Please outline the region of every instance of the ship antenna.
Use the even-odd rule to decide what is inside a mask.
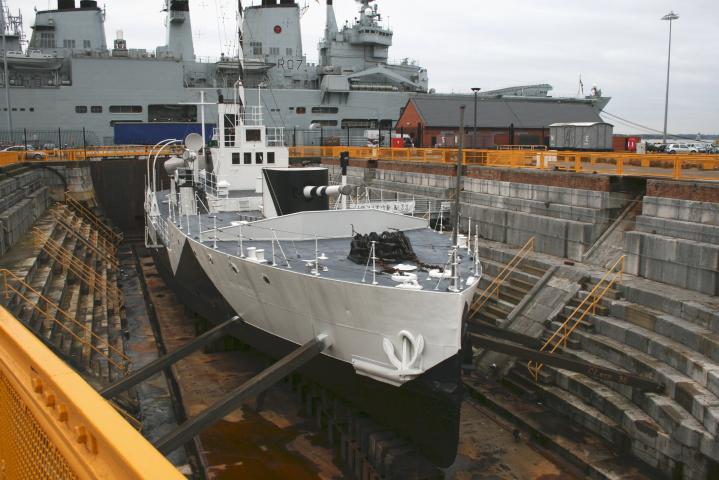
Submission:
[[[6,36],[6,13],[4,4],[2,0],[0,0],[0,32],[2,36],[3,64],[3,73],[5,92],[7,111],[8,128],[9,128],[11,139],[12,137],[13,129],[10,99],[9,78],[9,72],[7,59]]]
[[[454,250],[454,260],[452,263],[452,277],[454,280],[453,291],[459,291],[459,277],[457,256],[458,254],[458,236],[460,213],[460,195],[462,180],[463,156],[463,149],[465,114],[466,105],[460,105],[460,112],[459,139],[458,144],[456,172],[456,184],[454,204],[453,221],[452,245]]]

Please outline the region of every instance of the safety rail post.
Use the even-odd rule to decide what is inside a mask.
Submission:
[[[673,171],[672,178],[676,180],[680,179],[681,177],[681,173],[682,159],[680,158],[674,158],[673,167]]]
[[[609,290],[617,283],[617,279],[622,280],[624,271],[625,256],[623,255],[614,263],[581,302],[572,312],[562,324],[545,342],[539,350],[541,352],[555,353],[558,348],[567,346],[569,337],[584,321],[590,312],[595,313],[597,304],[601,301]],[[532,361],[527,362],[527,368],[537,382],[540,374],[539,373],[544,364]],[[608,279],[612,276],[611,280]]]
[[[530,252],[534,250],[535,237],[531,237],[519,251],[515,255],[485,289],[480,295],[478,299],[473,302],[469,310],[469,318],[475,316],[486,303],[495,293],[499,296],[500,289],[504,282],[517,268]]]
[[[51,322],[55,324],[75,339],[105,359],[123,375],[127,375],[132,362],[123,352],[112,345],[106,340],[94,333],[91,326],[84,325],[55,303],[43,295],[18,276],[6,269],[0,269],[0,274],[4,276],[3,284],[5,291],[5,298],[10,291],[28,306],[38,312]],[[72,328],[46,310],[51,306],[57,312],[61,313],[65,321],[74,326],[91,338],[88,340],[74,332]],[[38,298],[37,302],[33,302],[18,288],[8,282],[8,278],[27,291],[31,292]],[[37,304],[41,301],[45,303],[46,309],[42,308]],[[98,347],[96,343],[107,348],[107,353]],[[121,359],[119,363],[113,359],[113,354]]]

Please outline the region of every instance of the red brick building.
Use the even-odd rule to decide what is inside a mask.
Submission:
[[[591,100],[544,97],[493,97],[479,96],[477,100],[477,133],[475,142],[474,129],[474,95],[450,95],[426,94],[412,97],[403,109],[395,128],[396,132],[411,135],[416,147],[452,147],[456,145],[459,128],[460,105],[465,105],[465,147],[490,148],[502,145],[549,145],[549,125],[560,122],[602,122]]]

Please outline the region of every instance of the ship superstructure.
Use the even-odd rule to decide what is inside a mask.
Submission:
[[[194,51],[190,0],[165,0],[165,37],[162,45],[151,50],[139,48],[119,30],[109,39],[104,28],[106,12],[95,0],[58,0],[57,9],[37,11],[27,47],[23,50],[22,18],[10,16],[2,7],[7,49],[9,110],[14,131],[47,132],[53,144],[57,129],[86,130],[88,143],[114,144],[116,126],[124,124],[152,124],[199,123],[198,106],[192,105],[204,90],[207,101],[215,104],[221,96],[229,98],[239,73],[239,57],[244,57],[246,104],[261,107],[267,125],[286,128],[286,132],[320,127],[331,129],[392,129],[410,96],[428,91],[428,71],[411,59],[390,62],[390,49],[394,41],[394,33],[384,25],[377,2],[361,0],[356,21],[337,24],[332,0],[326,0],[327,17],[324,35],[319,45],[319,63],[309,63],[302,44],[301,31],[301,9],[294,0],[263,0],[260,5],[243,8],[238,1],[239,25],[244,26],[240,52],[227,52],[214,60],[197,58]],[[30,143],[39,146],[49,141],[41,135],[29,138]],[[546,95],[547,89],[528,89],[526,95]],[[7,115],[2,115],[0,130],[9,130]],[[218,114],[214,106],[209,106],[206,113],[210,119]],[[0,73],[0,88],[6,89],[5,75]]]
[[[461,398],[460,364],[463,324],[481,277],[478,264],[468,260],[468,249],[454,244],[452,238],[429,228],[428,219],[367,207],[329,209],[331,197],[347,195],[353,190],[348,184],[330,186],[327,168],[289,168],[289,158],[280,127],[266,127],[260,107],[247,106],[241,81],[234,95],[219,102],[217,124],[209,150],[197,133],[186,137],[184,155],[167,160],[164,167],[171,179],[169,189],[158,189],[156,158],[173,140],[157,146],[157,155],[150,155],[145,199],[147,247],[151,248],[166,279],[187,306],[212,321],[224,321],[223,315],[237,315],[245,322],[239,336],[250,345],[274,357],[319,337],[329,347],[302,372],[411,441],[433,462],[446,467],[456,456]]]

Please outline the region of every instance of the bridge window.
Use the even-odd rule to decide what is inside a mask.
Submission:
[[[41,32],[40,35],[39,48],[55,48],[55,37],[54,33],[45,32]]]
[[[267,152],[267,163],[270,164],[274,164],[275,162],[275,152]]]
[[[256,154],[255,163],[258,164],[263,164],[264,158],[264,153],[262,152],[257,152]]]
[[[292,56],[293,54],[293,49],[291,48],[286,48],[286,55],[288,56]]]
[[[270,55],[279,56],[280,52],[280,49],[277,47],[271,47],[270,50]]]
[[[74,49],[76,44],[76,43],[74,39],[72,40],[66,39],[64,40],[63,41],[63,47],[67,49]]]
[[[135,105],[120,105],[118,106],[110,106],[109,109],[110,113],[119,114],[128,114],[143,113],[143,107]]]
[[[86,49],[90,49],[91,47],[91,41],[89,40],[83,40],[83,48]]]
[[[244,155],[243,163],[246,165],[252,164],[252,154],[249,152],[245,152]]]
[[[344,129],[349,128],[377,129],[377,119],[343,119],[340,126]]]
[[[235,129],[238,122],[238,117],[234,114],[225,114],[224,119],[224,143],[226,147],[231,147],[235,145]]]
[[[250,42],[250,46],[252,50],[252,54],[255,55],[262,55],[262,50],[263,50],[262,46],[262,42]]]
[[[235,165],[240,165],[240,153],[238,152],[233,152],[232,155],[232,164]]]
[[[246,132],[246,141],[251,142],[257,142],[261,141],[261,130],[259,129],[247,129]]]
[[[317,113],[322,114],[335,114],[339,111],[338,107],[312,107],[312,113],[317,114]]]
[[[103,113],[103,107],[101,106],[91,106],[91,113]]]
[[[296,110],[296,114],[305,114],[306,112],[306,107],[296,107],[295,112]]]
[[[335,127],[339,124],[337,120],[314,120],[310,123],[313,124],[317,124],[323,127]]]
[[[84,114],[88,112],[88,107],[86,106],[76,106],[75,109],[76,113],[80,114]]]

